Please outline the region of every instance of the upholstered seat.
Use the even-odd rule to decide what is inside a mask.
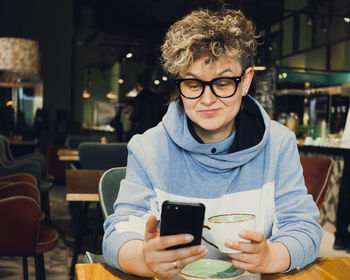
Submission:
[[[9,140],[6,136],[2,135],[0,135],[0,143],[1,147],[0,148],[4,152],[0,152],[0,157],[2,161],[6,164],[19,164],[24,163],[28,161],[34,161],[38,163],[41,167],[42,177],[47,180],[53,180],[53,178],[52,178],[46,174],[46,159],[44,155],[42,153],[38,152],[34,152],[15,157],[12,153]]]
[[[111,168],[116,167],[126,166],[128,150],[127,152],[127,143],[105,143],[107,144],[88,142],[84,142],[79,145],[78,150],[81,168],[82,169],[91,169],[106,170]]]
[[[117,168],[113,168],[106,171],[102,176],[100,180],[99,185],[98,191],[100,203],[101,208],[104,219],[105,219],[114,212],[113,207],[115,201],[116,201],[119,191],[121,181],[125,178],[126,172],[126,167],[119,167]],[[85,263],[104,263],[105,261],[103,255],[94,254],[88,251],[85,253],[84,260]]]
[[[101,208],[104,219],[114,212],[113,205],[118,195],[120,186],[120,182],[125,178],[126,171],[126,167],[121,167],[117,168],[113,168],[106,171],[102,176],[99,183],[99,187],[98,191],[100,203]]]
[[[6,176],[0,177],[0,182],[5,182],[3,181],[10,182],[19,182],[19,181],[23,182],[27,182],[32,184],[35,185],[37,184],[37,182],[34,176],[28,173],[15,173],[17,174],[13,174]]]
[[[301,163],[303,168],[303,172],[306,188],[307,186],[308,193],[312,195],[315,202],[318,208],[321,209],[330,183],[331,175],[332,177],[333,167],[332,160],[328,158],[319,157],[313,156],[300,156]]]
[[[18,181],[10,182],[2,181],[4,182],[0,182],[0,199],[2,199],[15,196],[25,196],[30,197],[33,199],[40,205],[40,193],[38,189],[34,184],[28,182],[22,181]],[[43,222],[45,218],[45,214],[44,212],[40,210],[39,222]]]
[[[41,195],[41,202],[42,208],[45,213],[46,219],[46,223],[50,225],[50,217],[49,194],[49,190],[51,190],[53,186],[52,180],[46,180],[43,176],[42,167],[38,161],[29,159],[24,161],[17,162],[7,163],[0,156],[0,176],[2,177],[11,175],[15,176],[19,173],[26,173],[30,174],[34,177],[36,181],[36,185],[40,191]],[[4,155],[6,152],[3,145],[0,140],[0,155]]]
[[[58,239],[58,235],[57,231],[50,227],[44,226],[39,224],[40,216],[40,209],[38,203],[33,198],[24,196],[14,196],[3,199],[0,199],[0,222],[1,226],[0,235],[0,256],[23,256],[23,275],[24,279],[28,279],[27,260],[27,256],[34,256],[35,260],[36,279],[45,279],[45,271],[43,253],[53,249],[56,245]]]

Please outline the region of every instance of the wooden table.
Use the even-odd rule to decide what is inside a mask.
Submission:
[[[29,140],[15,139],[10,139],[9,142],[13,156],[19,156],[35,152],[36,147],[37,149],[38,143],[38,139]]]
[[[286,274],[279,273],[275,274],[249,275],[253,277],[240,276],[239,279],[246,279],[279,280],[320,280],[318,279],[327,280],[341,280],[350,279],[350,257],[334,257],[330,258],[318,258],[314,263],[307,266],[303,269],[299,271],[295,270]],[[76,274],[78,280],[129,280],[152,279],[150,278],[143,278],[126,274],[117,269],[113,268],[106,264],[98,263],[92,264],[76,264]]]
[[[98,191],[99,181],[105,170],[68,169],[67,169],[66,170],[66,200],[75,204],[70,206],[75,209],[73,212],[76,220],[75,241],[72,260],[71,263],[70,275],[74,277],[74,267],[78,259],[78,256],[81,250],[81,245],[85,226],[85,222],[90,202],[99,202],[99,198]],[[90,251],[94,251],[96,247],[98,235],[98,227],[101,223],[98,221],[102,220],[102,214],[97,210],[94,221],[94,227],[91,239],[91,246]],[[98,204],[96,210],[100,207]]]
[[[66,201],[76,201],[85,202],[83,201],[92,202],[98,202],[99,200],[98,191],[99,181],[101,177],[106,170],[97,170],[75,169],[66,169]]]
[[[62,148],[58,150],[57,153],[59,160],[64,161],[79,161],[79,157],[78,150],[76,149]]]

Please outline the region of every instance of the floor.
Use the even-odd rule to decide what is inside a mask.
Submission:
[[[74,228],[69,211],[69,206],[65,199],[65,188],[64,184],[56,184],[50,194],[51,205],[52,225],[60,233],[60,238],[56,247],[50,252],[44,254],[46,274],[46,279],[51,280],[62,280],[69,279],[69,271],[73,252],[74,236]],[[22,267],[21,258],[13,257],[0,257],[0,279],[13,280],[23,279],[22,274]],[[332,249],[332,247],[334,240],[334,226],[328,223],[329,224],[324,225],[324,234],[319,254],[319,256],[343,256],[350,257],[345,251],[336,251]],[[88,223],[87,228],[85,231],[85,237],[88,237],[91,231],[92,218],[94,214],[93,206],[88,214]],[[29,279],[35,279],[34,265],[34,261],[31,256],[28,260]],[[78,259],[78,263],[83,262],[84,250],[89,250],[88,238],[84,239],[81,252]],[[98,252],[102,251],[99,245]],[[99,238],[102,239],[102,231]]]

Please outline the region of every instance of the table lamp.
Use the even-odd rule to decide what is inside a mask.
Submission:
[[[26,80],[36,80],[40,78],[40,66],[39,49],[39,45],[37,41],[33,40],[18,38],[0,37],[0,70],[3,74],[3,78],[11,81]]]

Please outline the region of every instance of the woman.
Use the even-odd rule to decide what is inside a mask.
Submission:
[[[127,272],[143,276],[152,276],[162,279],[171,279],[182,270],[185,265],[204,257],[215,259],[231,259],[233,266],[254,273],[271,273],[285,271],[304,266],[314,260],[317,255],[322,235],[322,229],[317,223],[319,212],[305,186],[295,136],[291,130],[276,122],[271,120],[255,99],[248,95],[254,73],[252,63],[256,50],[255,27],[240,11],[224,10],[217,12],[200,10],[193,12],[174,24],[168,31],[162,49],[163,67],[176,78],[177,90],[161,123],[141,135],[134,136],[128,144],[129,153],[126,178],[122,183],[118,198],[114,206],[115,213],[106,220],[103,248],[105,258],[109,264]],[[173,236],[159,237],[157,225],[163,200],[175,200],[201,202],[206,205],[206,217],[224,213],[254,213],[257,218],[256,231],[242,231],[239,235],[252,243],[228,240],[225,246],[242,252],[226,255],[206,244],[173,250],[165,250],[166,247],[191,242],[192,236],[184,234]]]

